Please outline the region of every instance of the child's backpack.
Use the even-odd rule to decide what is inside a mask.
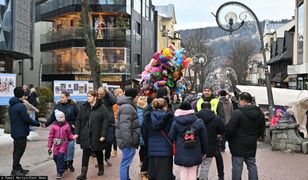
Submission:
[[[185,127],[183,135],[183,147],[186,148],[193,148],[197,146],[198,145],[197,136],[196,132],[195,123],[197,120],[194,121],[186,127]]]

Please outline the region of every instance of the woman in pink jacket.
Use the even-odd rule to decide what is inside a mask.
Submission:
[[[50,130],[48,141],[48,153],[51,154],[51,149],[53,145],[53,158],[56,164],[57,171],[57,175],[56,177],[57,179],[61,179],[63,174],[65,170],[65,162],[64,158],[67,151],[67,148],[69,140],[73,140],[73,135],[70,128],[69,124],[65,121],[65,117],[64,113],[56,109],[55,112],[56,121],[52,124],[52,126]]]

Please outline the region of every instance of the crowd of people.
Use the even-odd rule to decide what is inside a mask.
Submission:
[[[75,101],[71,99],[68,92],[61,92],[60,98],[48,120],[44,123],[37,122],[31,113],[27,114],[25,100],[28,95],[22,87],[15,87],[13,96],[10,101],[10,114],[12,130],[12,136],[14,140],[13,167],[11,175],[16,176],[25,176],[29,171],[20,166],[20,160],[25,150],[27,139],[31,126],[40,126],[44,128],[51,126],[48,141],[47,149],[48,153],[52,153],[56,165],[57,179],[61,179],[65,171],[75,172],[74,163],[75,142],[80,145],[82,152],[82,165],[80,174],[77,179],[87,179],[90,155],[96,157],[98,171],[97,176],[104,176],[104,163],[112,167],[111,156],[117,156],[119,147],[122,154],[119,170],[120,180],[130,180],[129,169],[137,150],[139,152],[141,180],[171,180],[175,179],[186,180],[207,179],[212,160],[215,156],[217,168],[217,175],[220,180],[224,179],[224,164],[221,152],[225,152],[225,145],[227,140],[232,156],[232,180],[240,180],[244,161],[248,168],[249,179],[258,179],[258,175],[255,158],[258,138],[262,135],[265,127],[265,120],[264,115],[259,108],[252,103],[253,99],[249,93],[243,92],[238,95],[238,99],[231,99],[226,90],[220,90],[217,98],[210,86],[206,86],[199,96],[194,95],[180,96],[176,94],[171,95],[169,89],[165,87],[158,88],[155,96],[139,96],[139,91],[135,88],[115,89],[112,93],[102,86],[96,91],[88,91],[87,96],[87,102],[78,107]]]

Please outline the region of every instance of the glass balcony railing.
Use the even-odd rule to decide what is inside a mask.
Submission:
[[[90,66],[88,65],[74,64],[43,64],[42,67],[42,74],[90,74]],[[130,64],[116,63],[104,63],[100,64],[101,68],[101,73],[104,74],[130,74]]]
[[[48,13],[59,9],[64,8],[68,6],[77,5],[81,5],[81,0],[48,0],[48,1],[40,5],[41,13],[42,14]],[[89,4],[92,5],[124,5],[126,4],[126,0],[89,0]]]
[[[41,34],[41,44],[56,42],[67,40],[78,39],[85,39],[85,37],[83,29],[79,28],[64,28],[66,29],[54,30],[56,31],[51,31],[45,34]],[[100,31],[96,29],[92,29],[95,40],[125,40],[129,41],[130,39],[130,31],[129,29],[121,28],[105,28]]]

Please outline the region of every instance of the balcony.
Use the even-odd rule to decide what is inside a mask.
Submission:
[[[89,74],[91,73],[89,65],[73,64],[43,64],[42,67],[42,73],[43,75],[52,74]],[[130,73],[130,64],[116,63],[107,63],[99,65],[101,66],[101,74],[110,74],[119,75],[124,74],[129,75]]]
[[[40,5],[40,9],[41,19],[44,20],[50,20],[54,17],[62,15],[73,12],[81,12],[81,0],[48,0],[48,1]],[[126,4],[126,0],[89,0],[90,6],[93,12],[120,12],[125,13],[127,10]]]
[[[54,31],[51,31],[45,34],[41,34],[41,51],[45,51],[57,49],[61,48],[76,47],[85,47],[85,36],[83,30],[80,28],[65,28],[67,29],[62,29]],[[105,28],[100,32],[96,29],[92,29],[97,48],[98,47],[129,47],[131,39],[130,35],[131,31],[129,29],[121,28]]]

